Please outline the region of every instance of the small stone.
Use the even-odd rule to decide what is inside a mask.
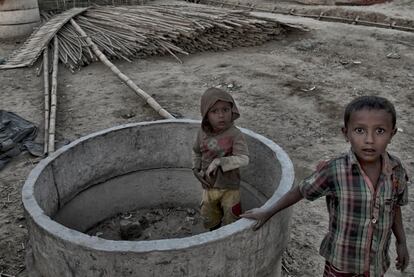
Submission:
[[[174,116],[176,118],[184,118],[184,115],[182,113],[178,112],[170,112],[170,114]]]
[[[194,221],[196,219],[193,217],[187,216],[185,219],[185,221],[190,222]]]
[[[134,222],[127,220],[121,220],[119,224],[120,224],[120,230],[121,238],[124,240],[130,240],[138,238],[142,235],[143,229],[140,223],[138,222]]]
[[[311,41],[301,41],[303,42],[296,43],[295,48],[300,51],[307,51],[314,50],[317,44]]]
[[[400,59],[401,57],[398,53],[394,52],[390,52],[392,53],[388,53],[386,57],[390,59]]]
[[[196,225],[198,222],[197,218],[195,217],[186,217],[186,221],[190,222],[192,225]]]
[[[124,111],[121,115],[122,118],[127,119],[137,116],[136,115],[133,111]]]
[[[181,230],[188,234],[191,234],[191,229],[187,227],[183,226],[182,228],[181,226]]]
[[[157,219],[157,215],[156,217],[153,213],[148,213],[144,215],[145,220],[150,224],[152,224],[158,221]]]
[[[142,216],[139,220],[139,222],[144,229],[148,227],[149,226],[149,222],[147,218],[144,216]]]
[[[194,209],[188,208],[187,207],[186,211],[189,216],[192,216],[196,214],[194,213],[196,213]]]
[[[123,214],[120,216],[124,219],[129,219],[133,216],[132,215],[131,213],[125,213],[127,214]]]

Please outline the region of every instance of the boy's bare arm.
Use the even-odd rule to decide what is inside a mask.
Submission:
[[[267,208],[257,208],[249,210],[239,216],[245,218],[253,219],[257,220],[257,221],[253,228],[255,230],[259,229],[262,225],[268,221],[273,215],[286,208],[294,204],[304,198],[300,191],[299,187],[295,186],[278,201],[272,205]]]
[[[397,250],[396,268],[399,270],[404,271],[408,265],[409,261],[409,255],[407,247],[405,234],[402,219],[401,207],[397,206],[394,211],[394,220],[392,228],[392,230],[396,238],[396,252]]]

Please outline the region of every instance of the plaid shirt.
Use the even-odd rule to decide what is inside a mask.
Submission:
[[[314,200],[325,195],[329,216],[329,230],[322,242],[319,253],[330,263],[343,271],[360,274],[370,272],[370,276],[380,276],[384,274],[390,265],[390,260],[388,254],[394,215],[393,211],[396,205],[404,205],[408,203],[408,192],[407,185],[408,179],[405,169],[397,158],[386,153],[383,157],[382,171],[376,188],[362,170],[353,152],[350,152],[327,162],[321,163],[316,171],[298,185],[302,194],[307,200]]]

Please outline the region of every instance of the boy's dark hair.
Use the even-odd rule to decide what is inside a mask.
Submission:
[[[364,109],[373,110],[384,110],[392,115],[392,120],[393,128],[395,128],[396,122],[396,113],[394,105],[390,101],[385,98],[377,96],[362,96],[355,99],[348,104],[345,109],[344,118],[344,124],[346,128],[347,126],[352,112],[359,111]]]

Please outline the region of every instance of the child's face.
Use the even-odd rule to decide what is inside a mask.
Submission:
[[[361,164],[368,164],[380,161],[380,155],[384,153],[388,144],[390,143],[392,138],[396,131],[393,127],[391,114],[384,110],[366,109],[352,112],[350,116],[347,128],[343,128],[342,130],[346,140],[350,142],[353,150]]]
[[[232,108],[231,103],[219,100],[212,106],[208,112],[207,117],[208,115],[208,120],[214,132],[219,132],[223,130],[228,128],[231,124],[232,120]]]

